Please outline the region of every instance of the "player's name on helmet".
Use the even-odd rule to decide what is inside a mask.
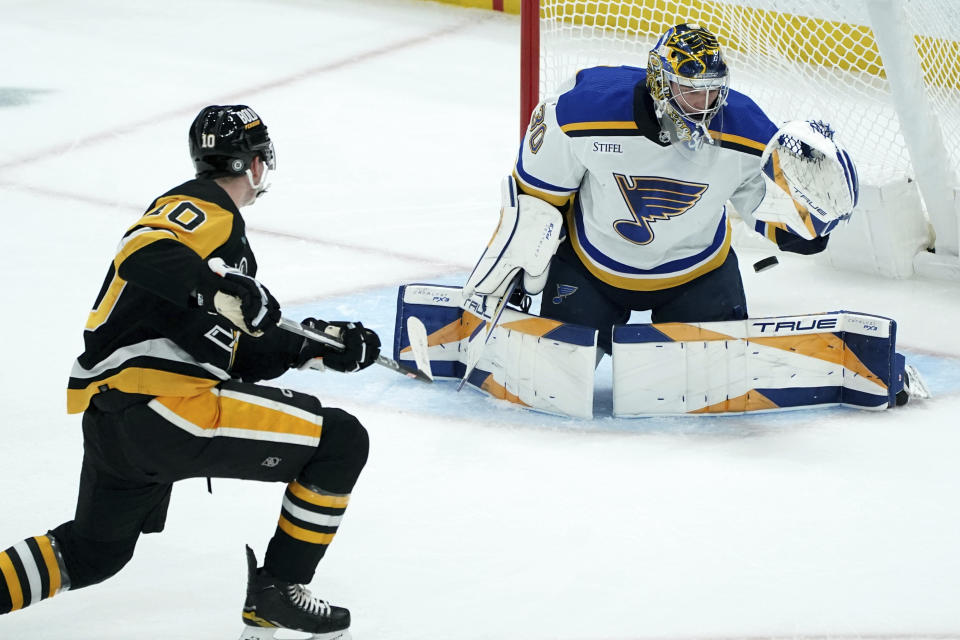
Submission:
[[[261,119],[251,108],[247,107],[236,112],[236,114],[240,119],[244,125],[250,125]]]

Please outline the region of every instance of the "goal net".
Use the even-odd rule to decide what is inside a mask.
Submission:
[[[550,96],[580,68],[604,64],[646,66],[648,50],[666,29],[681,22],[698,23],[717,34],[731,71],[731,87],[752,97],[776,123],[799,119],[828,121],[856,161],[862,186],[863,211],[831,241],[833,261],[843,263],[852,245],[873,255],[857,258],[866,263],[842,265],[902,278],[926,269],[932,260],[939,264],[940,277],[960,277],[958,254],[958,188],[960,184],[960,3],[955,0],[612,0],[541,0],[539,14],[539,77],[523,102],[526,107]],[[782,206],[774,196],[763,206]],[[524,56],[538,55],[526,47]]]

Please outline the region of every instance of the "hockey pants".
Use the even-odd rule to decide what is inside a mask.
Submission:
[[[277,529],[267,549],[264,568],[287,582],[308,583],[338,527],[353,487],[368,457],[368,435],[357,419],[340,409],[323,407],[312,395],[271,387],[228,381],[208,393],[192,398],[155,398],[109,391],[97,395],[83,417],[84,453],[75,518],[38,538],[30,538],[0,554],[0,613],[25,606],[56,593],[50,586],[55,582],[58,590],[81,588],[101,581],[117,573],[131,558],[140,534],[162,531],[174,482],[193,477],[229,478],[288,483]]]
[[[542,317],[598,328],[598,346],[609,355],[612,347],[612,326],[629,322],[631,311],[651,311],[651,322],[701,322],[746,319],[747,305],[737,258],[732,249],[721,266],[687,283],[666,289],[654,291],[634,291],[615,287],[603,282],[590,273],[571,248],[569,241],[564,241],[552,259],[547,282],[543,292],[540,313]]]

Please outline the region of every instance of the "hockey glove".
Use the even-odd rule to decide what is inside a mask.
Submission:
[[[325,334],[342,343],[346,347],[342,350],[306,338],[294,366],[299,367],[306,365],[314,368],[312,361],[317,358],[321,358],[323,367],[342,372],[352,372],[361,370],[374,363],[379,355],[381,343],[377,334],[373,331],[364,327],[360,322],[346,322],[342,321],[328,322],[318,319],[308,318],[301,323],[303,327]]]
[[[219,313],[235,326],[251,336],[258,337],[262,335],[264,329],[274,326],[279,322],[281,315],[279,303],[261,283],[237,269],[227,266],[219,257],[208,261],[209,271],[204,269],[200,276],[200,282],[196,294],[197,305],[211,313]]]

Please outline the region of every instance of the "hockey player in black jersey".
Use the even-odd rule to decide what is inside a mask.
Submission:
[[[158,197],[126,232],[111,263],[85,327],[85,351],[75,362],[68,384],[68,412],[83,413],[84,455],[75,518],[45,533],[22,541],[0,553],[0,614],[23,608],[63,591],[89,586],[115,575],[132,557],[139,535],[163,530],[173,482],[190,477],[221,477],[287,483],[278,526],[259,569],[253,551],[247,548],[249,575],[242,639],[272,638],[278,627],[306,631],[318,638],[346,637],[350,613],[315,597],[305,588],[338,528],[355,483],[367,459],[368,435],[357,419],[341,409],[322,407],[317,397],[255,383],[309,363],[340,371],[354,371],[372,364],[380,353],[378,335],[358,323],[306,320],[305,326],[331,334],[346,347],[338,351],[277,328],[279,304],[256,278],[257,265],[239,208],[252,204],[266,189],[268,172],[275,168],[274,148],[264,123],[249,106],[204,107],[189,128],[189,145],[197,177]]]

